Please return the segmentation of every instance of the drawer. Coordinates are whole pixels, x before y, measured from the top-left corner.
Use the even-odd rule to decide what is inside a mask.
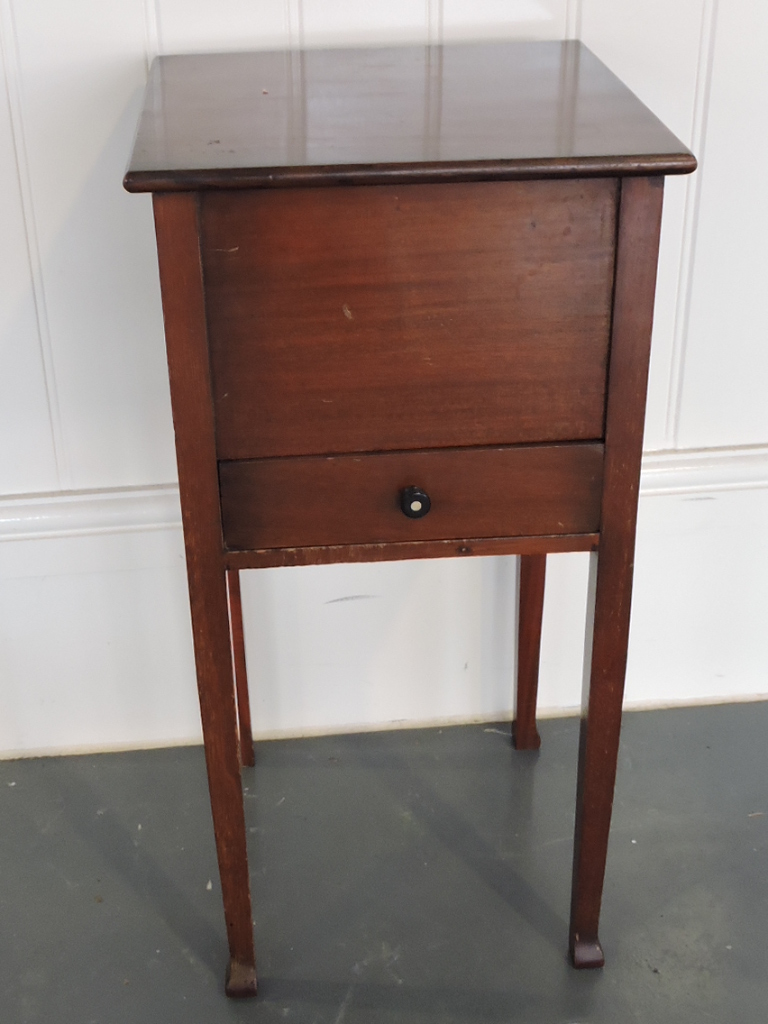
[[[352,455],[280,458],[219,463],[224,540],[229,550],[243,550],[406,541],[591,533],[599,530],[603,456],[602,444],[579,443],[564,445],[500,447]],[[401,509],[401,493],[408,487],[419,487],[428,497],[432,507],[422,518],[408,518]]]
[[[269,189],[201,193],[201,239],[219,458],[226,459],[592,439],[602,439],[613,278],[617,188],[613,178],[303,189]]]

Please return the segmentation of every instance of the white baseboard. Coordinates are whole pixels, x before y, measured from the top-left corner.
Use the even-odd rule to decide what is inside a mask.
[[[254,733],[254,743],[391,731],[476,725],[485,727],[487,731],[509,734],[510,730],[506,723],[512,721],[513,713],[511,709],[490,719],[486,716],[453,716],[424,719],[405,719],[374,723],[352,724],[327,728],[267,730]],[[28,758],[63,756],[79,756],[128,752],[138,750],[152,750],[203,745],[200,735],[151,742],[52,747],[0,751],[0,760],[18,760]],[[729,696],[725,698],[697,698],[665,702],[651,701],[625,702],[624,711],[632,713],[698,707],[713,707],[737,703],[754,703],[768,701],[768,693]],[[581,711],[578,707],[537,708],[537,720],[545,720],[578,717]]]
[[[162,484],[152,486],[0,497],[0,540],[24,540],[175,528],[181,523],[177,484]],[[768,446],[645,453],[643,460],[640,496],[768,488]]]

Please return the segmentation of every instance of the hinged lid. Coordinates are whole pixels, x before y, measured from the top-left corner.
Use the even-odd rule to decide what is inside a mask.
[[[481,43],[423,47],[255,52],[160,57],[153,63],[133,156],[124,184],[129,191],[506,179],[511,178],[686,173],[697,167],[693,155],[606,66],[578,41]]]

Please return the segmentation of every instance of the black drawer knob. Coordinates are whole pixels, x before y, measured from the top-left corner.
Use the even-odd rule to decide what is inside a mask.
[[[430,499],[426,492],[420,488],[415,486],[403,488],[400,498],[401,511],[408,517],[414,519],[422,518],[430,511],[431,505]]]

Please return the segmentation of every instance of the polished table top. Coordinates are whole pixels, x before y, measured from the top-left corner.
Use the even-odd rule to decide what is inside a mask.
[[[697,165],[691,153],[615,75],[578,41],[559,42],[501,42],[371,49],[307,50],[163,56],[153,63],[132,161],[124,182],[129,191],[356,183],[439,181],[564,176],[688,173]]]

